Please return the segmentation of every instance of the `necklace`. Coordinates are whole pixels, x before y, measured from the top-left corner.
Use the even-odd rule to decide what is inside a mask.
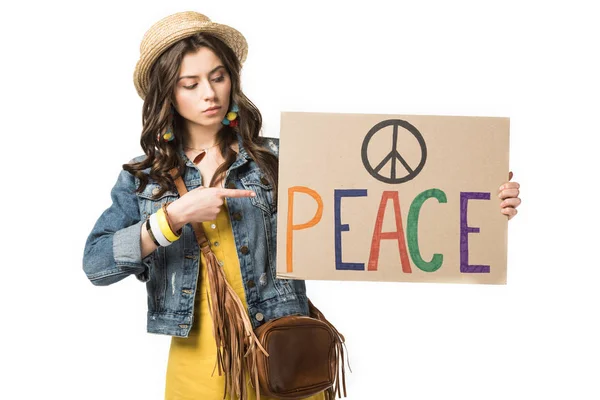
[[[215,144],[209,147],[205,148],[197,148],[189,147],[185,146],[186,149],[199,151],[203,151],[205,152],[210,149],[215,147],[220,144],[218,143]]]
[[[205,148],[201,149],[184,146],[186,148],[184,149],[199,151],[201,152],[197,155],[196,156],[193,161],[194,164],[198,164],[204,157],[206,154],[207,150],[208,150],[217,146],[220,143],[217,143],[212,146]]]

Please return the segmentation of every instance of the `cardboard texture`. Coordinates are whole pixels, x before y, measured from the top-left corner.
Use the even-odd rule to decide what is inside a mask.
[[[499,186],[508,180],[509,152],[509,118],[312,113],[282,112],[281,120],[279,164],[277,278],[317,280],[389,281],[506,284],[507,236],[507,217],[499,212],[501,200],[497,195]]]

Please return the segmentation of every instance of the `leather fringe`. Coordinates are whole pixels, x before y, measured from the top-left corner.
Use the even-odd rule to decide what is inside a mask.
[[[311,317],[318,319],[325,323],[330,327],[334,334],[335,350],[335,377],[333,386],[325,390],[325,396],[326,400],[335,400],[336,395],[340,398],[342,397],[340,387],[340,374],[341,376],[341,385],[343,389],[343,396],[347,397],[345,378],[345,370],[344,361],[346,357],[347,361],[350,372],[352,372],[350,365],[349,357],[345,356],[347,349],[344,336],[336,329],[334,325],[330,323],[320,311],[314,306],[309,299],[309,313]]]
[[[257,351],[261,351],[268,357],[268,353],[262,346],[254,333],[252,325],[243,304],[226,279],[224,272],[207,242],[201,248],[206,260],[210,294],[209,299],[209,308],[213,322],[213,333],[217,348],[217,358],[215,368],[218,367],[219,375],[225,374],[226,383],[223,398],[224,400],[228,394],[241,400],[247,400],[248,395],[246,381],[247,364],[244,357],[251,357],[253,368],[249,371],[251,379],[255,379],[256,399],[260,400],[260,392],[256,362]]]
[[[226,399],[228,392],[231,397],[236,397],[240,400],[247,400],[247,388],[245,377],[247,369],[245,357],[251,357],[253,367],[249,376],[254,379],[257,399],[260,400],[260,392],[258,370],[256,366],[257,352],[262,351],[268,358],[268,354],[257,338],[253,330],[251,322],[243,304],[226,279],[224,272],[212,250],[200,223],[192,222],[192,226],[201,251],[206,261],[209,286],[208,306],[213,322],[213,335],[215,339],[217,350],[217,358],[215,367],[219,369],[219,377],[224,372],[226,381],[223,399]],[[170,171],[178,192],[181,197],[188,192],[177,167],[173,167]]]

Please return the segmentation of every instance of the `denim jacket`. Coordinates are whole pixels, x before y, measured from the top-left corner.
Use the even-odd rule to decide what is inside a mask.
[[[142,193],[135,192],[140,183],[138,178],[123,169],[111,191],[112,205],[101,214],[86,241],[83,258],[83,270],[94,285],[110,285],[132,274],[139,280],[146,283],[148,297],[147,332],[183,337],[187,337],[193,323],[194,294],[199,287],[199,248],[190,224],[184,225],[181,238],[167,247],[160,247],[142,259],[141,255],[140,232],[146,219],[160,208],[163,203],[176,200],[179,196],[177,192],[167,191],[159,199],[152,199],[153,194],[158,192],[159,185],[151,178]],[[225,187],[253,190],[257,196],[250,198],[227,198],[227,204],[243,280],[249,316],[254,328],[272,319],[293,314],[308,315],[308,305],[304,280],[276,279],[276,257],[277,211],[272,188],[256,164],[246,152],[238,135],[239,150],[236,160],[227,171]],[[196,166],[188,158],[181,147],[177,149],[186,163],[186,169],[182,178],[189,191],[202,185],[202,178]],[[264,146],[278,157],[279,140],[274,138],[260,138]],[[137,162],[147,157],[143,155],[131,160]]]

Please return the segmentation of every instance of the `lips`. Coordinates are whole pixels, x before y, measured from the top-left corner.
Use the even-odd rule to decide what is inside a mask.
[[[222,107],[218,106],[213,107],[209,108],[202,112],[208,112],[220,109]]]

